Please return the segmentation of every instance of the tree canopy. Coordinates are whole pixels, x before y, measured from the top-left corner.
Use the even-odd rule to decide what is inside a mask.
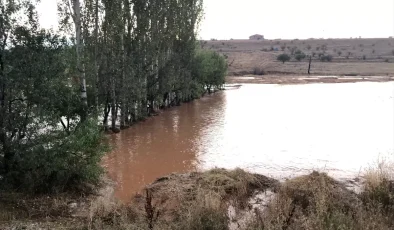
[[[59,32],[41,30],[36,10],[37,0],[24,0],[4,1],[0,0],[0,184],[37,191],[60,190],[78,182],[97,182],[101,171],[99,164],[102,155],[107,149],[103,141],[103,130],[112,130],[116,132],[153,113],[159,108],[165,108],[195,99],[223,84],[227,66],[225,58],[214,52],[199,50],[196,45],[196,33],[202,14],[202,0],[166,0],[162,1],[146,0],[66,0],[58,1],[58,12],[61,19]]]

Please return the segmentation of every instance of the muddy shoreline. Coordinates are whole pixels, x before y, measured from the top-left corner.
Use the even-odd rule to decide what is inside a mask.
[[[287,75],[266,75],[258,76],[254,75],[234,76],[229,76],[225,79],[227,84],[299,84],[322,83],[345,83],[368,82],[385,82],[394,81],[394,76],[335,76],[307,75],[296,75],[291,74]]]

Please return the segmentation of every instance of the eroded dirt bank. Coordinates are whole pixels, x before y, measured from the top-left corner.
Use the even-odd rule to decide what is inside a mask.
[[[79,198],[66,196],[62,198],[43,197],[35,199],[9,196],[1,194],[0,205],[1,209],[0,224],[0,229],[219,229],[381,229],[392,229],[394,213],[393,206],[393,187],[390,181],[383,179],[375,178],[374,183],[367,182],[362,193],[357,194],[346,188],[346,186],[322,173],[315,172],[311,174],[295,178],[282,183],[262,175],[249,173],[239,169],[231,171],[220,169],[214,169],[209,171],[201,173],[174,174],[159,178],[145,189],[143,195],[136,196],[127,204],[118,203],[112,196],[111,186],[104,187],[99,194]]]

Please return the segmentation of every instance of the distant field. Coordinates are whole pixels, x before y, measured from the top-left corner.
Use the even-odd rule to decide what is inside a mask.
[[[284,64],[276,60],[278,55],[284,53],[291,54],[291,49],[298,49],[308,55],[314,55],[312,64],[311,73],[314,75],[344,75],[381,76],[394,75],[394,38],[381,38],[377,39],[326,39],[292,40],[265,40],[261,41],[245,40],[235,40],[201,41],[202,47],[220,52],[228,57],[229,69],[229,75],[243,75],[252,74],[257,67],[266,74],[307,74],[308,60],[296,61],[293,56],[291,61]],[[333,59],[331,62],[321,62],[319,58],[320,53],[327,55],[332,55]]]

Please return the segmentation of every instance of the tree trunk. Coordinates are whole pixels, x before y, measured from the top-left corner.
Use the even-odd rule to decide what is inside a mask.
[[[308,70],[308,74],[310,74],[311,64],[312,60],[312,56],[310,56],[309,65]]]
[[[98,3],[99,5],[98,0],[96,0],[95,3],[95,29],[94,33],[95,39],[95,69],[96,87],[95,100],[96,108],[97,114],[99,110],[99,74],[98,55],[98,42],[99,44],[98,37]]]
[[[7,79],[5,71],[5,65],[4,61],[5,59],[4,55],[5,45],[7,40],[7,36],[5,32],[0,36],[1,40],[0,41],[1,42],[0,53],[0,143],[3,147],[4,159],[4,169],[5,173],[10,171],[13,155],[10,150],[8,146],[7,134],[5,124],[6,126],[6,119],[7,107],[8,107],[6,90],[7,86]],[[1,27],[2,31],[5,29]]]
[[[122,81],[121,88],[121,96],[120,94],[121,100],[121,108],[120,127],[124,129],[126,122],[126,117],[127,113],[126,108],[126,92],[125,88],[126,82],[126,59],[125,38],[126,13],[124,13],[123,16],[123,22],[124,26],[122,28],[121,40],[122,64],[122,74],[121,83]],[[125,11],[127,5],[123,5],[123,11]]]
[[[116,129],[117,112],[116,107],[116,94],[115,89],[116,91],[115,81],[115,77],[113,72],[111,75],[111,128],[114,132]]]
[[[76,42],[77,64],[77,69],[79,73],[80,85],[80,96],[82,105],[81,120],[82,121],[86,120],[87,116],[87,111],[88,107],[87,100],[86,79],[85,74],[85,69],[82,58],[83,54],[83,50],[82,35],[81,28],[82,30],[81,21],[80,4],[79,0],[73,0],[74,16],[73,14],[75,28],[76,38]]]

